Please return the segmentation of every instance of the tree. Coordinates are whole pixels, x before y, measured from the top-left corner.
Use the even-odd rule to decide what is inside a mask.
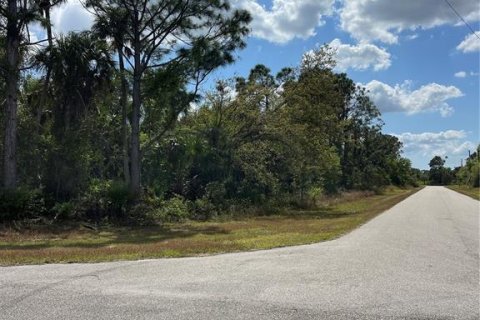
[[[446,185],[450,184],[453,179],[453,175],[450,169],[444,167],[446,160],[439,156],[435,156],[430,160],[429,165],[430,166],[429,177],[430,183],[434,185]]]
[[[98,112],[95,100],[98,94],[107,95],[106,91],[110,84],[113,68],[113,64],[108,47],[105,41],[97,39],[94,35],[88,32],[81,33],[71,33],[58,39],[52,47],[48,47],[36,56],[41,68],[51,70],[52,84],[52,121],[51,132],[55,145],[48,158],[48,173],[44,175],[46,188],[57,198],[64,199],[70,197],[83,185],[76,182],[88,180],[90,176],[88,169],[80,169],[83,157],[79,156],[78,150],[85,150],[90,142],[86,138],[87,134],[81,134],[81,130],[84,120],[94,118]]]
[[[476,151],[471,154],[466,160],[465,165],[459,169],[456,173],[456,182],[460,184],[467,185],[474,187],[479,187],[480,185],[480,145],[478,145]]]
[[[438,169],[443,167],[445,163],[445,161],[442,157],[438,156],[435,156],[430,160],[429,165],[431,169]]]
[[[362,160],[360,157],[362,145],[365,141],[365,136],[371,132],[380,132],[383,124],[380,118],[380,113],[378,109],[368,96],[368,94],[364,88],[355,84],[347,75],[343,74],[336,74],[334,79],[335,89],[338,93],[340,98],[336,105],[336,113],[337,121],[340,125],[340,131],[339,135],[335,137],[334,143],[338,151],[341,158],[342,172],[342,185],[350,189],[359,183],[353,179],[353,171],[363,168],[359,164]]]
[[[96,20],[92,28],[99,38],[112,40],[112,48],[116,51],[118,63],[118,73],[120,80],[120,87],[119,104],[122,111],[121,131],[122,139],[123,167],[123,176],[126,183],[130,183],[130,175],[128,127],[128,115],[129,111],[128,102],[128,97],[129,87],[125,65],[124,55],[129,56],[127,52],[128,48],[126,41],[126,37],[128,18],[126,10],[118,7],[107,7],[102,11],[97,12]]]
[[[52,48],[54,44],[54,39],[52,30],[52,26],[50,14],[52,9],[56,6],[66,2],[68,0],[34,0],[39,9],[39,19],[42,25],[46,31],[48,46],[48,48]],[[40,119],[42,115],[42,111],[47,98],[51,74],[51,70],[47,68],[45,74],[43,82],[43,86],[41,94],[38,100],[37,111],[37,134],[39,133],[40,125]]]
[[[95,9],[96,14],[102,14],[113,8],[120,8],[125,11],[127,18],[126,22],[125,39],[129,46],[127,52],[123,54],[130,65],[133,75],[132,100],[130,166],[130,186],[132,193],[139,194],[141,183],[141,162],[142,154],[140,136],[140,121],[143,104],[142,89],[144,75],[150,68],[167,68],[172,65],[181,65],[185,77],[194,81],[194,87],[198,89],[199,85],[211,71],[220,66],[233,61],[232,51],[245,45],[243,38],[248,32],[247,24],[251,21],[250,15],[245,11],[231,10],[228,1],[215,1],[201,0],[197,1],[181,0],[152,1],[148,0],[91,0],[86,3]]]
[[[38,18],[38,8],[35,2],[30,1],[6,0],[0,0],[0,30],[5,32],[5,53],[6,57],[5,62],[1,67],[2,76],[6,83],[5,96],[5,125],[4,134],[3,167],[3,187],[7,189],[14,189],[17,184],[17,123],[18,101],[18,88],[22,66],[22,48],[29,44],[28,39],[25,35],[27,25]]]
[[[254,67],[250,72],[248,79],[248,84],[257,88],[256,93],[264,97],[264,101],[262,103],[261,108],[266,111],[270,108],[270,100],[274,90],[275,82],[273,77],[270,73],[270,69],[263,65],[259,64]]]

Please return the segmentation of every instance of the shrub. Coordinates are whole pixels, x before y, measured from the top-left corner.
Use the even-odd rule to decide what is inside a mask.
[[[127,185],[125,183],[108,180],[93,179],[90,183],[88,189],[79,197],[75,200],[77,208],[76,212],[78,213],[80,218],[84,218],[98,222],[104,219],[122,219],[126,217],[127,210],[132,198]]]
[[[127,209],[128,203],[132,200],[132,196],[129,190],[128,185],[122,182],[113,182],[107,189],[106,194],[109,201],[108,201],[107,205],[111,215],[118,217],[124,216]]]
[[[72,201],[68,201],[68,202],[57,203],[52,207],[51,211],[55,216],[54,215],[54,220],[59,220],[70,219],[74,217],[76,207],[74,203]]]
[[[207,220],[217,216],[219,214],[217,206],[216,206],[206,198],[204,197],[202,198],[196,199],[193,204],[193,211],[194,213],[193,218],[197,220]]]
[[[105,180],[93,179],[90,183],[87,190],[77,199],[77,212],[80,216],[80,218],[85,218],[88,220],[92,220],[96,222],[99,222],[107,216],[108,203],[109,201],[107,197],[108,191],[110,187],[111,181]]]
[[[219,205],[224,205],[225,200],[226,196],[226,189],[224,183],[220,182],[211,182],[206,185],[205,190],[205,197],[209,202],[218,206]]]
[[[0,221],[10,221],[41,217],[46,211],[44,198],[39,190],[30,190],[21,188],[14,190],[4,190],[0,191]]]
[[[160,206],[154,209],[151,214],[152,218],[158,221],[167,222],[176,222],[184,220],[189,218],[189,207],[187,201],[182,197],[177,195],[167,200],[161,201]]]

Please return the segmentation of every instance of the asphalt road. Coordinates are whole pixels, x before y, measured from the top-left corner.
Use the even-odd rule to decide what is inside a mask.
[[[229,254],[207,257],[93,264],[49,265],[0,268],[0,319],[435,319],[479,319],[479,202],[441,187],[427,187],[360,228],[337,240],[311,245],[245,253]]]

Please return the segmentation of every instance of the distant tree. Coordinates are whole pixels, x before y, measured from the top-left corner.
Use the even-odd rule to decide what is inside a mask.
[[[435,169],[442,168],[444,165],[446,161],[441,157],[439,156],[435,156],[430,160],[429,165],[431,169]]]
[[[256,93],[264,97],[262,104],[260,107],[264,110],[268,110],[270,107],[270,102],[273,92],[275,85],[274,77],[271,74],[271,70],[264,65],[260,64],[254,67],[250,72],[248,79],[248,84],[256,88]]]
[[[476,151],[472,153],[466,161],[465,165],[457,170],[455,179],[458,184],[468,185],[472,187],[479,187],[480,185],[480,144],[476,150]]]
[[[439,156],[434,156],[429,163],[430,168],[429,175],[430,184],[437,185],[447,185],[451,183],[453,179],[453,175],[451,169],[444,167],[446,160]]]

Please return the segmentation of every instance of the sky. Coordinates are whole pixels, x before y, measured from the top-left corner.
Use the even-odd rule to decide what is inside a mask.
[[[479,133],[480,85],[480,2],[476,0],[405,0],[401,1],[379,0],[230,0],[233,7],[250,11],[252,15],[251,33],[247,40],[247,48],[239,52],[235,64],[222,68],[213,75],[211,81],[237,76],[246,76],[256,64],[265,64],[274,74],[284,67],[294,67],[299,65],[303,54],[324,44],[328,44],[336,50],[337,71],[347,73],[355,82],[366,87],[370,96],[381,112],[385,125],[382,132],[396,136],[404,143],[403,155],[411,160],[415,168],[427,169],[431,158],[436,155],[448,158],[446,164],[452,167],[458,166],[468,155],[468,150],[474,150],[480,141]],[[64,5],[54,10],[52,17],[55,34],[88,29],[94,19],[77,0],[70,0]],[[36,36],[41,39],[43,31],[36,29]],[[466,24],[456,15],[455,10],[462,17]]]

